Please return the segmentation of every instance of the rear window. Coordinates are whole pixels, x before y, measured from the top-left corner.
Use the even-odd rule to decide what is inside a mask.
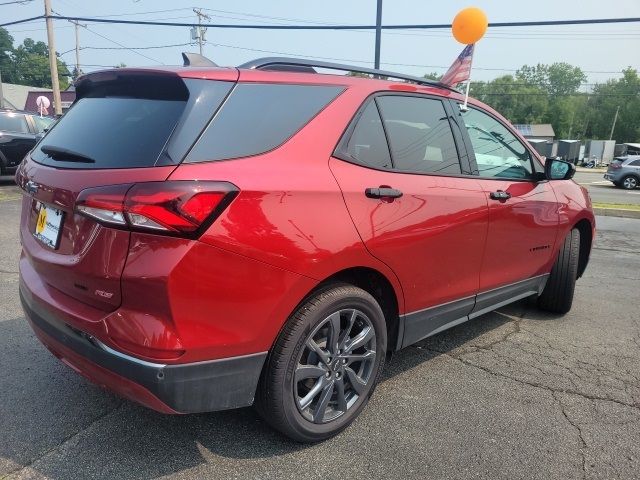
[[[54,119],[50,117],[42,117],[35,115],[32,118],[38,132],[41,133],[48,129],[54,121]]]
[[[151,166],[155,164],[167,140],[178,121],[185,106],[186,101],[131,98],[82,98],[70,109],[60,121],[47,135],[32,154],[32,158],[38,162],[56,166],[68,166],[63,157],[55,158],[42,152],[42,147],[51,147],[62,148],[94,160],[94,163],[79,162],[75,164],[77,168],[128,168]]]
[[[28,128],[24,114],[18,114],[10,112],[6,113],[0,113],[0,131],[20,133],[28,133]]]
[[[202,162],[252,156],[272,150],[282,144],[298,131],[343,91],[344,87],[309,85],[274,84],[238,84],[205,131],[200,139],[186,158],[185,162]]]

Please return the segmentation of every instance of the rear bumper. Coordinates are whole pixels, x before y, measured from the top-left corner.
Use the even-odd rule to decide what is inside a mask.
[[[148,362],[122,353],[107,346],[94,337],[69,326],[33,298],[25,285],[21,282],[20,295],[23,307],[34,332],[46,347],[66,364],[90,380],[123,396],[158,411],[165,413],[195,413],[244,407],[252,404],[262,368],[267,352],[243,356],[185,364],[164,364]]]

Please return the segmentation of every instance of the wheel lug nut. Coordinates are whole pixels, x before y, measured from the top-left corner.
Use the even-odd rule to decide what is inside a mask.
[[[342,361],[343,364],[346,364],[347,362],[346,358],[345,360],[344,358]]]

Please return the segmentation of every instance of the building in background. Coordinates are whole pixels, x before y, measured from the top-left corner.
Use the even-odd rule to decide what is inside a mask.
[[[555,133],[551,124],[515,124],[514,126],[527,140],[540,155],[551,159],[557,155],[557,143],[554,142],[555,138]]]
[[[45,92],[51,92],[50,89],[34,87],[26,85],[22,85],[6,83],[3,82],[2,87],[4,109],[5,108],[16,110],[24,110],[28,95],[30,92],[34,92],[36,96]]]
[[[48,98],[53,105],[53,93],[50,91],[29,91],[26,100],[23,110],[38,113],[38,108],[36,104],[36,99],[40,96],[44,96]],[[63,114],[69,108],[75,99],[76,94],[74,89],[70,89],[61,92],[61,98],[62,108]],[[49,115],[53,114],[53,107],[51,106],[48,113]]]

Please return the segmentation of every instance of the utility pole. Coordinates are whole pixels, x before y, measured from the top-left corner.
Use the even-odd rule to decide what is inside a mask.
[[[619,111],[620,106],[617,106],[616,112],[614,118],[610,134],[609,140],[612,140],[612,138],[616,123]]]
[[[382,0],[377,0],[376,30],[375,43],[375,47],[374,68],[379,70],[380,66],[380,55],[381,39],[381,35],[382,27],[381,29],[382,15]]]
[[[0,109],[4,108],[4,104],[3,89],[1,72],[0,70]]]
[[[48,43],[48,48],[53,97],[54,110],[56,115],[62,115],[60,90],[57,65],[57,57],[55,51],[55,45],[53,27],[53,21],[51,17],[51,0],[44,0]]]
[[[76,78],[82,74],[80,66],[80,57],[79,34],[79,27],[85,27],[87,25],[81,24],[77,21],[69,20],[70,23],[74,24],[75,28],[75,39],[76,47],[75,45],[76,67]]]
[[[203,42],[205,42],[205,34],[207,30],[206,28],[201,26],[203,18],[210,20],[210,16],[202,12],[202,8],[193,8],[194,13],[198,16],[198,24],[196,37],[198,41],[199,45],[199,52],[201,56],[203,52]]]

